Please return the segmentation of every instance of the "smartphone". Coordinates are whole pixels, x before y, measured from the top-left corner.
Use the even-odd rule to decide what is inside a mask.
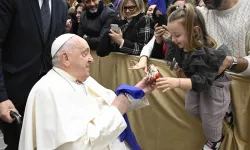
[[[154,19],[157,24],[158,22],[158,26],[167,25],[167,19],[165,15],[156,15],[156,13],[153,17],[153,19]]]
[[[116,32],[120,32],[120,28],[119,27],[117,24],[111,24],[110,26],[112,30]]]

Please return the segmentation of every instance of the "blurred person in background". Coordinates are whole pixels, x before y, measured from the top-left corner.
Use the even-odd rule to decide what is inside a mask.
[[[120,13],[119,17],[115,22],[119,27],[118,31],[110,30],[110,33],[103,37],[101,44],[98,49],[97,51],[97,55],[101,56],[105,56],[107,55],[112,51],[125,53],[133,55],[139,55],[144,45],[148,43],[148,41],[152,38],[154,29],[153,30],[153,26],[151,23],[151,19],[149,16],[145,16],[144,13],[145,13],[145,9],[143,0],[123,0],[120,5]]]
[[[68,19],[66,23],[66,29],[67,33],[72,33],[77,34],[78,28],[80,21],[80,16],[85,9],[85,7],[84,3],[78,3],[75,7],[75,13],[71,14],[68,15]]]
[[[86,11],[81,14],[79,26],[77,34],[88,42],[89,45],[91,50],[96,50],[99,44],[100,40],[103,36],[105,33],[109,32],[110,28],[110,24],[114,21],[117,15],[114,10],[113,10],[104,4],[103,1],[95,0],[85,0],[84,2],[86,10]]]

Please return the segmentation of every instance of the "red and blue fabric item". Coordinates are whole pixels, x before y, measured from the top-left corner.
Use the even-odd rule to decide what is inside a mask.
[[[120,140],[121,142],[126,141],[131,148],[133,150],[141,150],[140,146],[139,145],[133,132],[132,131],[127,115],[128,114],[124,114],[123,116],[125,121],[126,121],[127,127],[120,135]],[[133,97],[135,99],[140,99],[145,96],[145,95],[144,91],[139,88],[136,87],[123,84],[116,89],[116,92],[115,92],[117,96],[121,93],[126,93]]]

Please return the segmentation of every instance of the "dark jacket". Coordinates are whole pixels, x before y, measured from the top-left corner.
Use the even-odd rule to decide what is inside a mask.
[[[228,50],[229,51],[227,47],[223,46],[220,47],[216,50],[211,48],[207,48],[207,47],[197,49],[192,52],[184,52],[184,50],[180,48],[172,42],[168,40],[167,44],[168,48],[169,48],[166,54],[166,58],[164,58],[168,61],[172,61],[174,57],[176,61],[177,62],[179,67],[182,68],[183,71],[186,76],[191,79],[192,85],[192,90],[196,92],[201,92],[210,87],[215,79],[219,78],[222,74],[218,74],[218,71],[224,60],[227,55]],[[155,44],[154,47],[154,51],[157,47],[158,51],[163,48],[160,46]]]
[[[109,54],[111,52],[121,52],[133,55],[139,55],[144,45],[146,45],[153,36],[154,32],[154,25],[151,18],[147,16],[144,16],[144,14],[140,14],[136,16],[129,22],[125,20],[119,20],[119,18],[116,22],[120,27],[123,34],[124,43],[122,47],[121,48],[111,40],[110,36],[107,34],[103,37],[100,43],[100,45],[97,51],[97,55],[101,56],[105,56]]]
[[[81,17],[78,31],[78,35],[82,37],[85,35],[88,37],[84,39],[89,43],[90,49],[95,50],[96,50],[99,44],[100,40],[103,36],[105,33],[109,32],[110,28],[110,24],[113,22],[116,17],[116,15],[114,11],[110,8],[108,6],[104,5],[102,1],[99,1],[98,12],[93,14],[89,13],[88,10],[84,11],[81,15]]]
[[[1,57],[0,66],[0,102],[10,98],[16,107],[25,104],[29,93],[34,84],[38,81],[42,74],[46,73],[52,67],[51,60],[51,46],[56,37],[60,36],[61,34],[65,32],[65,28],[67,13],[67,6],[65,0],[52,0],[51,22],[50,33],[47,42],[44,43],[42,22],[39,4],[37,0],[0,0],[0,53]]]

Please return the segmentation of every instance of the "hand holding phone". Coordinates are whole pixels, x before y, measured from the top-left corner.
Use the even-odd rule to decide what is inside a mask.
[[[111,24],[110,26],[113,31],[119,33],[120,31],[120,29],[118,25],[116,24]]]

